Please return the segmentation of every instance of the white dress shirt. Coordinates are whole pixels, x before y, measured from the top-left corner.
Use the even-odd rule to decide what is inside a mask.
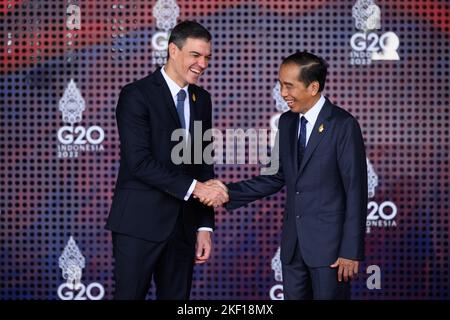
[[[170,77],[164,70],[165,66],[160,69],[162,75],[166,82],[173,98],[175,107],[176,107],[177,103],[177,95],[181,89],[186,92],[186,98],[184,102],[184,112],[186,131],[186,135],[189,131],[190,121],[190,107],[189,98],[188,85],[182,88],[173,80]],[[195,188],[197,181],[198,180],[194,179],[184,198],[186,202],[190,197]],[[202,227],[197,230],[199,231],[203,230],[206,231],[213,231],[212,228],[206,227]]]
[[[300,119],[302,118],[300,117],[305,117],[307,121],[306,126],[306,142],[305,147],[306,147],[313,129],[316,121],[321,110],[326,101],[325,97],[321,95],[320,99],[316,102],[312,108],[308,110],[305,114],[299,114]],[[299,126],[297,135],[299,136],[300,132],[300,126]]]
[[[182,88],[178,86],[178,84],[170,78],[164,70],[165,66],[161,68],[161,72],[168,86],[174,101],[175,107],[177,106],[177,94],[178,94],[180,90],[184,90],[186,94],[186,98],[184,101],[184,114],[185,120],[186,132],[189,132],[190,120],[190,109],[189,98],[188,85]]]

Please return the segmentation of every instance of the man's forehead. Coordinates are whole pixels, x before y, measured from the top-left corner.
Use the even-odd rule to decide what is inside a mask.
[[[288,66],[282,65],[279,70],[279,77],[281,77],[281,75],[286,76],[296,76],[298,75],[300,71],[300,67],[297,65],[296,65],[293,64]]]
[[[189,51],[193,50],[196,51],[208,51],[210,54],[211,48],[211,42],[204,39],[201,39],[187,38],[184,44],[183,49],[187,49]]]
[[[282,72],[293,72],[300,71],[298,70],[302,67],[298,65],[293,63],[286,63],[281,65],[279,71]]]
[[[187,37],[186,39],[186,43],[203,43],[207,45],[210,45],[211,41],[208,40],[203,38],[199,38]]]

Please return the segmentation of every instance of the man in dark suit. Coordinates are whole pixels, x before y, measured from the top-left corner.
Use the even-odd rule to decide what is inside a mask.
[[[219,186],[207,186],[202,182],[214,177],[213,165],[203,162],[199,164],[181,163],[174,156],[172,151],[179,142],[172,140],[172,132],[181,130],[185,145],[192,147],[192,140],[188,134],[193,132],[194,122],[202,124],[202,132],[211,128],[211,99],[208,92],[195,85],[200,75],[206,70],[211,54],[211,34],[197,22],[185,21],[174,27],[168,42],[168,60],[166,65],[147,77],[127,85],[122,89],[116,111],[116,116],[120,139],[120,167],[112,205],[106,228],[112,231],[113,245],[115,288],[114,299],[145,299],[153,277],[156,287],[157,299],[189,299],[194,261],[201,264],[208,260],[211,250],[211,233],[214,227],[214,211],[193,198],[208,198],[211,204],[228,200],[227,192]],[[207,146],[202,144],[202,151]]]
[[[294,54],[284,59],[279,72],[279,82],[281,86],[281,94],[290,109],[279,118],[278,144],[273,150],[279,150],[274,161],[279,161],[278,172],[270,175],[261,175],[252,179],[228,185],[230,202],[226,205],[227,209],[235,209],[253,201],[278,192],[282,187],[287,186],[287,198],[283,220],[281,252],[284,292],[285,299],[349,299],[350,280],[357,274],[360,260],[364,259],[364,240],[367,209],[367,173],[365,152],[363,138],[357,120],[349,113],[333,104],[320,93],[324,89],[327,72],[327,67],[324,60],[310,53],[304,52]],[[218,181],[207,183],[219,185]]]

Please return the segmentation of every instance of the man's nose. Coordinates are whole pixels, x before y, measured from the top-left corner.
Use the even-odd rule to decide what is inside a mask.
[[[198,61],[198,64],[201,68],[206,69],[208,65],[207,59],[204,57],[200,57]]]

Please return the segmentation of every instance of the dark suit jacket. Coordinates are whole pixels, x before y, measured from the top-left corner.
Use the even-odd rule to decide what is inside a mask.
[[[203,164],[175,165],[171,159],[172,148],[180,142],[171,140],[172,131],[181,127],[174,102],[169,89],[159,69],[152,74],[142,79],[127,85],[121,91],[116,111],[116,116],[120,139],[120,167],[111,209],[107,222],[106,228],[112,231],[152,241],[163,241],[168,237],[173,229],[178,216],[181,211],[186,234],[192,242],[195,238],[197,227],[214,227],[214,211],[191,198],[186,202],[184,198],[194,178],[200,181],[205,181],[214,177],[213,165]],[[202,121],[202,132],[211,128],[211,116],[212,112],[211,99],[208,92],[195,85],[189,85],[190,113],[190,133],[193,134],[194,121]],[[208,143],[202,143],[202,151]]]
[[[364,240],[367,211],[367,171],[364,144],[360,128],[355,118],[344,110],[334,105],[327,99],[318,117],[308,142],[300,169],[297,168],[297,138],[299,114],[288,111],[281,116],[279,122],[279,169],[276,174],[256,177],[242,182],[229,184],[230,200],[226,207],[231,210],[263,197],[277,192],[286,184],[287,194],[283,223],[281,250],[281,259],[283,263],[289,263],[293,256],[297,238],[303,259],[311,267],[329,266],[339,257],[358,260],[364,259]],[[320,125],[324,129],[319,132]]]

